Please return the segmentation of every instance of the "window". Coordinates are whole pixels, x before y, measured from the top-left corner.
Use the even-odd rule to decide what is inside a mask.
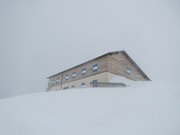
[[[92,84],[96,84],[98,81],[97,80],[93,80],[92,83]]]
[[[69,75],[66,75],[65,78],[65,80],[68,80],[69,79]]]
[[[51,84],[54,84],[56,82],[53,80],[52,79]]]
[[[81,83],[81,88],[84,88],[85,87],[85,83]]]
[[[69,87],[65,87],[62,89],[69,89]]]
[[[98,70],[98,64],[94,64],[92,68],[94,73],[96,71]]]
[[[83,70],[82,68],[81,75],[85,75],[86,73],[86,69],[84,68]]]
[[[75,79],[76,77],[76,72],[72,73],[72,79]]]
[[[56,80],[57,85],[60,81],[60,79],[58,77]]]
[[[93,80],[90,84],[94,87],[98,87],[98,82],[97,84],[98,81],[97,80]]]
[[[141,79],[141,77],[138,73],[136,77],[138,78],[136,79]]]
[[[129,74],[133,73],[132,72],[130,68],[128,66],[126,69],[126,73]]]

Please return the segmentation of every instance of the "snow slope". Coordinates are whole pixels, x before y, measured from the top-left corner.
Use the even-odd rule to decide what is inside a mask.
[[[91,89],[93,88],[68,90],[52,92],[47,92],[14,97],[15,98],[1,99],[0,102],[0,135],[180,135],[180,86],[157,85],[152,83],[145,83],[141,85],[123,88],[101,88]]]

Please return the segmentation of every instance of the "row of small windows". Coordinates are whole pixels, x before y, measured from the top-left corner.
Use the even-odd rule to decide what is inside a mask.
[[[92,67],[92,71],[94,72],[98,71],[98,64],[94,64]],[[83,68],[81,71],[81,75],[83,76],[86,75],[86,68]],[[72,79],[75,79],[76,77],[76,72],[73,72],[72,75]],[[65,77],[65,80],[69,80],[69,76],[68,73]]]
[[[58,77],[56,80],[52,80],[51,83],[54,84],[56,83],[57,85],[60,81],[60,79]]]
[[[92,67],[92,71],[94,72],[98,71],[98,67],[99,69],[98,64],[94,64]],[[127,67],[126,69],[126,73],[129,75],[133,74],[132,73],[132,71],[130,67]],[[61,81],[60,80],[58,77],[56,80],[52,80],[51,84],[52,83],[53,84],[57,84]],[[81,71],[81,75],[84,76],[82,75],[86,75],[86,68],[83,68]],[[75,79],[76,77],[76,72],[73,72],[72,75],[72,79]],[[69,81],[69,77],[68,73],[65,77],[66,82],[68,79]],[[141,79],[141,77],[138,73],[136,77],[139,79]]]
[[[92,67],[92,71],[94,72],[98,71],[98,64],[94,64]],[[86,75],[86,68],[85,68],[81,70],[81,75],[83,75],[81,76]],[[58,77],[56,80],[52,80],[52,82],[51,83],[53,84],[61,82],[60,81]],[[76,77],[76,72],[73,72],[72,75],[72,79],[75,79]],[[68,73],[65,77],[65,80],[69,80],[69,76]]]
[[[62,89],[64,89],[75,88],[75,85],[70,86],[72,87],[66,87]],[[86,85],[86,83],[81,83],[81,88],[84,88]]]
[[[82,88],[86,87],[86,83],[84,82],[80,84],[81,89]],[[72,87],[64,87],[63,89],[75,88],[75,85],[70,86]],[[90,84],[94,84],[98,82],[97,80],[93,80]]]

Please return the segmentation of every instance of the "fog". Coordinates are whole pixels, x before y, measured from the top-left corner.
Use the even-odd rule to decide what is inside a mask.
[[[0,0],[0,61],[1,65],[0,72],[0,98],[8,97],[28,93],[38,92],[46,90],[48,81],[46,78],[51,75],[111,51],[125,50],[149,77],[152,81],[160,83],[170,83],[174,85],[179,83],[180,55],[180,2],[177,0],[153,0],[149,1],[129,0],[59,0],[13,0]]]

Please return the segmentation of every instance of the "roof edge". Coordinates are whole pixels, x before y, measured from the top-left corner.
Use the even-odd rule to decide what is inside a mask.
[[[78,65],[68,69],[55,74],[48,77],[46,78],[48,79],[63,73],[70,70],[78,67],[94,60],[96,60],[109,55],[119,53],[123,53],[130,61],[134,66],[135,64],[135,66],[140,73],[142,73],[142,74],[146,80],[147,78],[148,81],[152,81],[151,80],[141,69],[135,62],[128,54],[125,50],[120,50],[122,51],[114,51],[106,53],[95,58],[82,63]]]
[[[77,67],[85,64],[94,60],[96,60],[103,57],[107,56],[111,54],[120,53],[118,52],[122,52],[125,50],[120,50],[122,51],[114,51],[106,53],[95,58],[82,63],[78,65],[68,69],[55,74],[48,77],[46,78],[48,79],[63,73],[69,70],[73,69]]]
[[[151,80],[141,69],[135,62],[128,54],[127,52],[123,50],[122,52],[130,61],[134,66],[135,64],[135,66],[139,72],[141,72],[143,74],[144,78],[148,80],[148,81],[152,81]]]

